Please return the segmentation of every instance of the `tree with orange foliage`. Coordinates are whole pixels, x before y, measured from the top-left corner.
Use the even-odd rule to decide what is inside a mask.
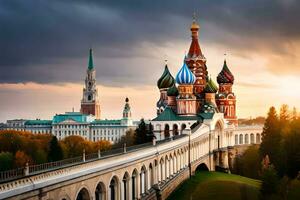
[[[103,151],[111,149],[112,145],[111,142],[110,142],[106,140],[101,140],[93,143],[94,152],[98,151],[100,148],[100,151]]]
[[[63,150],[65,151],[64,154],[65,155],[69,158],[72,157],[81,156],[85,147],[85,139],[80,136],[69,136],[65,138],[60,142],[64,144],[61,146],[64,146]]]
[[[25,166],[27,162],[30,163],[32,163],[32,161],[31,157],[26,154],[25,152],[21,151],[17,151],[15,155],[15,163],[14,163],[16,168],[23,167]]]

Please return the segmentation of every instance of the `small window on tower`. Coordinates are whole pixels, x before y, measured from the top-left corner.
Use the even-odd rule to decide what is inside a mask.
[[[92,100],[92,96],[90,95],[88,95],[88,100],[91,101]]]

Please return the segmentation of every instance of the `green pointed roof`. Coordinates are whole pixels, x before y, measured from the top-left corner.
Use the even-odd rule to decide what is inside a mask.
[[[217,86],[211,78],[212,77],[210,77],[207,82],[205,87],[204,90],[205,93],[216,93],[218,91],[218,87]]]
[[[93,59],[93,52],[91,48],[89,51],[89,56],[88,69],[91,70],[94,68]]]

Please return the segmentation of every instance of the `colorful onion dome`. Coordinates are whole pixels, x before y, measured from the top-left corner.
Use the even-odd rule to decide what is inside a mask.
[[[212,77],[210,77],[207,82],[205,87],[204,90],[205,93],[216,93],[218,91],[218,87],[217,86],[211,78]]]
[[[229,69],[226,63],[226,60],[224,60],[224,64],[222,70],[217,77],[217,82],[220,84],[225,83],[229,83],[233,84],[234,82],[234,77],[230,70]]]
[[[163,73],[157,82],[157,85],[159,89],[169,88],[173,86],[175,84],[175,80],[174,78],[169,71],[167,64],[165,65],[165,69]]]
[[[179,94],[177,87],[174,85],[168,89],[167,92],[167,96],[178,96]]]
[[[195,75],[192,73],[186,64],[184,60],[184,62],[182,67],[177,74],[176,78],[176,82],[179,84],[194,84],[194,83],[196,79]]]

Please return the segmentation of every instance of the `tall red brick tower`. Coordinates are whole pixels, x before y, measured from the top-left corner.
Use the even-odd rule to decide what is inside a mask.
[[[203,54],[200,47],[198,39],[198,33],[200,28],[194,17],[194,19],[190,28],[191,32],[192,41],[187,55],[185,59],[185,61],[189,68],[194,74],[196,78],[196,80],[194,84],[194,93],[196,96],[200,96],[200,92],[201,94],[206,85],[207,75],[208,74],[206,64],[206,59]]]
[[[93,60],[92,49],[90,49],[89,56],[89,60],[86,78],[85,81],[85,86],[83,89],[83,97],[81,101],[81,107],[80,111],[82,114],[93,115],[94,115],[96,119],[100,119],[101,112],[100,109],[100,105],[98,95],[98,91],[96,85],[96,72],[94,68]]]
[[[223,68],[217,77],[217,81],[219,85],[219,89],[216,100],[217,105],[220,112],[224,113],[224,118],[228,120],[230,124],[238,125],[238,122],[236,114],[236,97],[232,91],[232,87],[234,82],[234,77],[227,65],[226,60],[224,60]]]

